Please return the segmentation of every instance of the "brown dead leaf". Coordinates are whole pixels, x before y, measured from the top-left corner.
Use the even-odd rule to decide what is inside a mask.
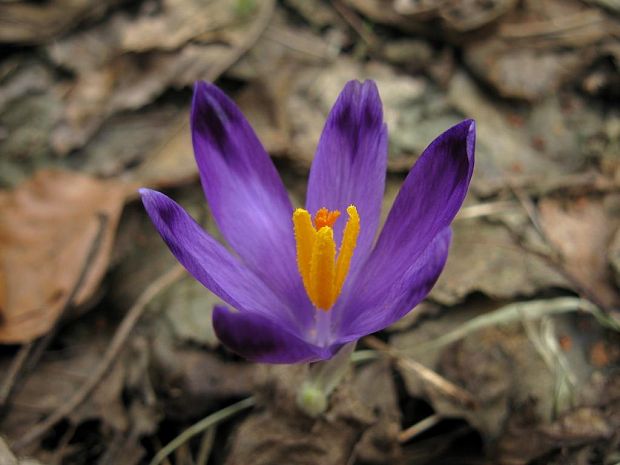
[[[249,16],[240,15],[230,2],[219,0],[206,4],[199,0],[170,0],[163,3],[157,15],[146,10],[136,17],[128,17],[124,11],[111,16],[109,20],[90,30],[81,31],[49,46],[47,51],[54,62],[75,71],[76,77],[73,81],[59,85],[57,91],[65,97],[65,106],[61,121],[52,133],[51,144],[57,154],[66,155],[72,150],[83,146],[96,132],[107,118],[123,111],[140,109],[158,98],[166,89],[188,87],[197,79],[214,80],[224,71],[253,43],[269,21],[274,1],[264,2]]]
[[[94,2],[87,0],[54,0],[47,2],[0,2],[0,42],[33,44],[42,43],[58,35],[86,17],[96,17],[104,13],[109,6],[119,1],[117,0],[110,0]]]
[[[425,0],[348,0],[348,2],[362,13],[376,22],[393,26],[408,32],[421,32],[430,36],[437,36],[438,31],[443,32],[444,38],[457,42],[460,35],[476,30],[493,23],[515,8],[518,2],[514,0],[492,0],[483,2],[468,0],[445,0],[441,1]]]
[[[12,191],[0,192],[0,343],[21,343],[30,341],[48,331],[55,323],[66,306],[84,304],[93,294],[106,270],[118,220],[128,189],[126,185],[110,181],[100,181],[75,173],[59,171],[41,171],[33,178]]]
[[[0,464],[5,465],[41,465],[40,462],[30,459],[19,460],[15,457],[1,437],[0,440]]]
[[[481,292],[495,299],[510,298],[517,296],[533,295],[543,289],[562,286],[567,287],[564,279],[540,258],[530,253],[526,253],[518,246],[505,226],[480,220],[463,220],[455,223],[453,229],[454,233],[452,246],[446,267],[430,296],[441,303],[449,305],[455,304],[474,292]]]
[[[331,396],[329,409],[325,416],[315,420],[301,413],[295,402],[299,387],[305,378],[307,367],[302,365],[263,365],[264,375],[259,391],[265,408],[251,415],[239,425],[235,433],[231,438],[230,452],[224,463],[228,465],[244,465],[250,463],[254,465],[293,464],[318,465],[337,465],[352,463],[353,450],[363,434],[378,420],[376,416],[371,407],[378,407],[376,402],[366,404],[351,381],[342,383]],[[385,388],[390,383],[379,377],[375,386],[368,388],[367,392],[381,385]],[[388,455],[391,450],[384,450]]]
[[[566,271],[584,287],[594,293],[604,305],[612,307],[620,303],[620,296],[612,284],[613,280],[607,260],[607,251],[611,241],[617,225],[613,219],[608,217],[602,202],[584,197],[574,201],[565,203],[553,198],[542,199],[539,205],[539,214],[541,225],[548,239],[552,245],[561,255]]]
[[[141,436],[153,434],[160,420],[160,410],[153,395],[153,387],[147,372],[150,354],[149,345],[144,336],[135,334],[90,395],[79,405],[66,414],[64,421],[68,428],[71,447],[57,447],[50,455],[49,436],[53,445],[55,433],[64,431],[62,426],[53,429],[48,437],[42,440],[46,445],[34,444],[30,447],[20,448],[15,442],[45,418],[62,408],[88,383],[107,348],[114,328],[101,317],[82,319],[61,332],[55,344],[63,349],[46,353],[33,372],[26,378],[14,397],[2,423],[2,433],[12,440],[13,447],[21,452],[32,454],[42,461],[48,463],[106,463],[118,465],[136,465],[145,453],[140,443]],[[0,358],[0,372],[6,368],[10,360]],[[0,464],[4,465],[1,452],[0,446]],[[81,457],[81,461],[71,460],[77,456]],[[92,329],[96,320],[96,330]]]
[[[184,112],[171,121],[165,130],[166,138],[149,153],[145,162],[140,164],[130,175],[134,179],[141,184],[159,188],[177,185],[184,182],[189,181],[197,177],[197,171],[193,153],[189,123],[188,112]]]
[[[501,96],[533,101],[542,99],[561,87],[564,83],[574,79],[602,52],[597,45],[611,38],[613,27],[610,21],[599,9],[584,7],[583,2],[562,0],[527,1],[501,23],[496,34],[491,37],[482,37],[466,45],[464,56],[466,62],[472,71],[491,84]]]
[[[218,0],[206,2],[202,0],[163,0],[156,14],[144,14],[128,28],[124,29],[121,39],[122,48],[128,51],[142,51],[156,48],[160,49],[173,50],[194,37],[220,31],[242,18],[237,9],[235,3],[225,0]]]

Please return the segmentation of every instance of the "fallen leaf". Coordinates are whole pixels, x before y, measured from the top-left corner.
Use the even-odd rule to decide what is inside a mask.
[[[120,2],[116,0],[109,0],[98,2],[92,2],[88,0],[55,0],[42,3],[20,2],[0,2],[0,42],[9,43],[36,44],[43,43],[67,30],[81,20],[101,16],[112,5]]]
[[[473,45],[466,52],[465,57],[470,68],[493,86],[502,97],[518,98],[530,101],[539,100],[556,91],[567,79],[579,74],[579,69],[585,69],[588,64],[583,53],[571,50],[560,53],[554,50],[540,50],[524,48],[517,48],[510,44],[504,44],[491,41],[487,41]]]
[[[507,180],[516,181],[525,178],[538,176],[542,173],[561,173],[566,171],[565,167],[550,160],[531,146],[528,133],[521,128],[511,125],[507,116],[513,111],[506,105],[494,100],[465,73],[457,73],[451,80],[448,92],[450,102],[463,114],[475,119],[477,123],[476,170],[473,182],[474,188],[486,195],[496,190],[498,186],[505,187]]]
[[[77,173],[58,171],[43,171],[12,191],[0,192],[0,283],[0,343],[24,343],[43,335],[55,324],[65,308],[83,304],[93,295],[106,271],[117,223],[128,190],[127,185],[111,181],[99,181]]]
[[[394,26],[406,32],[422,33],[428,36],[437,36],[439,30],[442,37],[458,44],[466,34],[497,22],[501,18],[514,9],[518,2],[514,0],[495,0],[482,2],[469,0],[445,0],[440,2],[431,0],[347,0],[350,4],[374,21],[383,24]]]
[[[341,465],[348,462],[362,434],[374,424],[377,418],[370,405],[365,403],[358,394],[352,382],[342,383],[331,396],[330,408],[324,417],[315,420],[300,412],[295,402],[299,387],[304,380],[307,367],[303,365],[275,366],[263,366],[265,374],[260,389],[265,409],[254,412],[237,427],[235,433],[231,438],[230,452],[225,461],[225,465],[268,465],[286,463],[292,463],[308,465]],[[389,381],[379,379],[374,387],[390,385]],[[373,403],[375,407],[382,402]]]
[[[176,340],[164,337],[161,332],[157,332],[153,344],[153,357],[151,370],[157,383],[157,390],[162,393],[162,402],[166,417],[178,421],[192,419],[207,415],[208,411],[218,407],[224,402],[251,395],[255,384],[255,378],[258,368],[256,364],[220,360],[215,354],[204,350],[188,347],[180,347]]]
[[[198,177],[192,144],[190,128],[187,113],[183,112],[178,117],[168,121],[168,127],[164,129],[164,137],[155,147],[149,150],[144,160],[133,170],[128,173],[130,177],[142,185],[159,188],[175,186],[192,180]]]
[[[223,0],[212,0],[206,3],[202,0],[163,0],[155,14],[142,14],[128,27],[123,29],[120,40],[121,48],[126,51],[137,52],[154,49],[174,50],[188,41],[198,36],[204,37],[210,33],[218,32],[246,19],[238,9],[235,2]]]
[[[67,160],[74,168],[86,173],[102,177],[121,176],[143,186],[150,187],[168,185],[175,185],[190,180],[197,175],[193,154],[189,129],[189,108],[188,104],[174,105],[161,104],[133,112],[114,115],[106,121],[97,133],[80,152],[79,156],[71,157]],[[184,127],[181,135],[179,127]]]
[[[78,456],[80,460],[75,463],[94,463],[104,455],[115,454],[120,446],[122,458],[118,458],[109,463],[135,465],[145,453],[140,442],[143,436],[153,434],[161,419],[160,408],[153,395],[153,388],[148,372],[150,356],[150,345],[144,336],[136,334],[121,352],[106,374],[100,379],[95,389],[63,419],[65,425],[70,425],[68,432],[72,447],[56,447],[54,457],[62,457],[62,463],[74,463],[73,457]],[[2,424],[4,433],[13,441],[17,440],[42,420],[64,406],[89,381],[108,346],[114,328],[101,315],[94,318],[85,318],[70,326],[60,334],[55,344],[63,350],[46,353],[33,372],[26,379],[15,393]],[[64,430],[61,422],[56,426],[41,441],[24,450],[29,451],[42,461],[51,456],[49,442],[58,440]],[[4,370],[10,361],[6,359],[0,361],[0,370]],[[93,332],[93,322],[97,328]],[[61,463],[60,458],[54,463]]]
[[[48,136],[62,114],[62,103],[60,97],[52,92],[53,82],[53,70],[40,60],[25,55],[13,57],[2,64],[0,72],[0,143],[0,188],[12,188],[30,177],[38,169],[48,166],[54,162]]]
[[[481,292],[495,299],[512,298],[518,296],[530,296],[544,289],[556,287],[568,287],[566,281],[554,270],[538,256],[524,251],[514,240],[506,226],[481,220],[466,219],[455,222],[453,229],[453,242],[446,267],[431,293],[431,298],[446,305],[452,305],[459,302],[474,292]]]
[[[614,413],[594,412],[592,427],[579,428],[574,418],[583,418],[581,409],[585,406],[604,405],[606,401],[588,393],[596,381],[596,368],[588,362],[586,354],[591,341],[601,338],[605,333],[592,317],[581,317],[571,314],[561,314],[551,317],[536,317],[536,312],[516,318],[499,318],[500,314],[495,312],[497,304],[477,297],[456,308],[447,309],[442,316],[422,321],[416,328],[390,337],[390,344],[404,354],[432,369],[472,394],[476,400],[477,408],[472,409],[459,405],[436,389],[425,386],[416,374],[399,366],[406,388],[410,395],[428,400],[436,412],[447,417],[463,418],[480,433],[494,459],[493,463],[524,465],[533,459],[561,446],[570,445],[572,440],[593,441],[609,435]],[[485,327],[470,331],[459,340],[449,345],[433,346],[443,335],[468,327],[468,322],[486,319]],[[562,351],[557,340],[559,334],[570,336],[575,343],[570,351]],[[546,334],[544,344],[540,346],[527,328]],[[584,322],[593,325],[586,333],[582,328]],[[552,346],[559,350],[552,352]]]
[[[574,279],[591,292],[605,305],[611,308],[620,304],[620,297],[613,283],[613,277],[607,259],[607,252],[618,224],[617,219],[610,217],[601,201],[583,197],[570,202],[566,202],[553,198],[542,199],[539,203],[539,216],[541,225],[545,232],[547,238],[559,253],[566,269]]]
[[[42,465],[41,463],[32,459],[27,459],[19,460],[15,457],[2,438],[0,436],[0,465]]]
[[[261,32],[274,3],[265,1],[252,15],[241,15],[230,2],[219,0],[210,2],[206,5],[201,0],[168,0],[163,2],[160,13],[145,11],[140,15],[132,17],[121,11],[91,30],[80,31],[62,41],[58,41],[48,47],[49,54],[56,63],[75,71],[75,79],[58,85],[60,91],[65,97],[62,119],[51,135],[51,143],[57,154],[65,155],[87,143],[107,118],[123,111],[140,109],[156,99],[169,88],[186,88],[199,79],[214,80],[233,63],[240,53],[251,45],[245,43]]]
[[[582,2],[562,0],[527,1],[499,25],[496,35],[482,37],[465,45],[464,59],[472,71],[491,85],[501,96],[532,101],[539,100],[551,94],[566,83],[580,76],[582,71],[602,52],[596,45],[612,36],[612,27],[604,14],[598,9],[585,7]]]
[[[381,360],[367,365],[358,370],[355,375],[353,388],[364,404],[372,410],[376,416],[376,420],[370,428],[365,431],[356,447],[356,459],[363,463],[389,464],[397,462],[401,452],[398,437],[401,427],[401,413],[398,406],[397,389],[389,361]]]

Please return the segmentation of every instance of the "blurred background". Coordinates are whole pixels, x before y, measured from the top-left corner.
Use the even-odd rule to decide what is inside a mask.
[[[620,213],[620,2],[613,0],[0,0],[0,464],[192,465],[571,464],[620,464],[620,234],[618,228]],[[375,79],[382,98],[391,141],[384,216],[410,167],[427,144],[447,128],[465,118],[477,119],[476,167],[471,192],[454,225],[455,234],[448,266],[427,300],[395,326],[360,342],[356,368],[334,395],[327,419],[313,422],[296,410],[294,399],[302,368],[250,365],[219,346],[210,324],[211,307],[218,300],[181,270],[153,228],[136,196],[141,185],[166,191],[216,235],[198,183],[189,130],[191,87],[199,79],[216,82],[239,104],[277,165],[296,204],[303,204],[307,173],[327,113],[346,80]],[[162,447],[198,420],[251,395],[258,403],[172,448],[170,456],[150,462]]]

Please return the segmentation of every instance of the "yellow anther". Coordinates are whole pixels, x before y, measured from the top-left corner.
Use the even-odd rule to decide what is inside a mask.
[[[306,291],[311,302],[319,309],[327,311],[333,306],[341,292],[348,273],[360,230],[360,219],[355,207],[351,205],[346,209],[349,217],[344,229],[337,259],[334,237],[333,225],[340,215],[340,211],[329,211],[325,207],[316,212],[314,226],[309,212],[303,209],[296,209],[293,215],[298,267]]]
[[[357,244],[357,240],[360,230],[360,219],[355,206],[351,205],[347,209],[347,213],[349,218],[345,226],[336,264],[335,285],[335,295],[339,296],[349,271],[350,265],[354,250]]]
[[[322,227],[326,226],[333,227],[333,226],[340,215],[340,213],[338,210],[330,211],[326,208],[321,208],[316,212],[315,217],[315,226],[316,230],[320,230]]]
[[[314,305],[318,308],[324,310],[329,310],[332,306],[334,302],[334,284],[335,268],[336,248],[333,236],[333,232],[332,228],[328,226],[324,226],[317,232],[312,254],[310,273],[310,292],[309,296]]]
[[[296,243],[297,261],[298,269],[302,277],[303,283],[307,293],[310,294],[310,267],[313,247],[315,241],[316,231],[313,227],[310,214],[304,209],[299,208],[294,211],[293,218],[294,230]]]

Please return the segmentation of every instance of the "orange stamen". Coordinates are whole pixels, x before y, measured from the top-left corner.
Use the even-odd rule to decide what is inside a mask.
[[[326,225],[333,229],[333,226],[340,215],[340,211],[336,210],[330,211],[326,208],[321,208],[316,212],[315,217],[315,227],[317,231]]]
[[[295,235],[298,267],[304,286],[309,298],[317,308],[326,311],[332,307],[341,293],[348,272],[360,229],[360,219],[355,207],[351,204],[347,209],[349,218],[345,226],[338,254],[336,256],[336,246],[333,236],[333,226],[340,215],[340,211],[329,211],[326,207],[316,211],[314,225],[312,225],[310,214],[305,209],[296,209],[293,215],[293,222]]]

